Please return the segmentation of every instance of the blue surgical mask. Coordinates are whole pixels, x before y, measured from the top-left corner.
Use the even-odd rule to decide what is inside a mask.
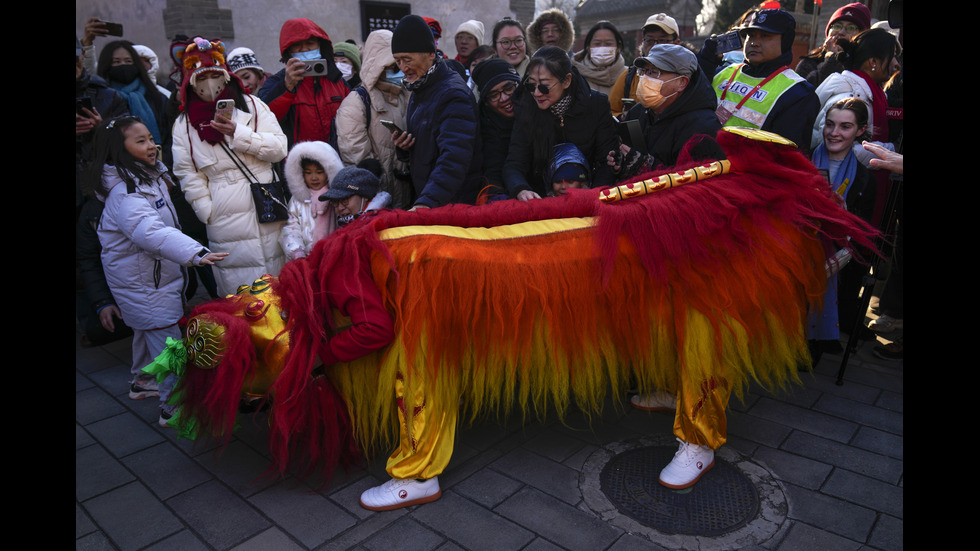
[[[291,56],[302,61],[308,61],[317,59],[321,59],[320,51],[318,47],[317,49],[306,51],[293,53]]]
[[[386,70],[384,81],[400,86],[404,77],[404,73],[399,69],[395,71],[390,70]]]

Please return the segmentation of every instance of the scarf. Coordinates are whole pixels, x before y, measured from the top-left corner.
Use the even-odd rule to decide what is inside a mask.
[[[412,82],[403,81],[402,85],[408,90],[413,92],[419,90],[433,73],[440,62],[441,58],[437,55],[431,67],[421,76],[419,78]]]
[[[550,106],[549,109],[554,116],[558,117],[562,117],[567,111],[571,105],[572,101],[571,93],[566,93],[557,101]]]
[[[151,133],[156,143],[162,143],[161,138],[160,131],[157,124],[156,117],[145,97],[145,88],[141,79],[137,78],[130,83],[125,85],[112,81],[109,85],[122,95],[127,101],[130,113],[132,115],[139,118],[147,127]]]
[[[852,149],[841,162],[837,170],[831,174],[831,166],[832,162],[830,159],[824,143],[822,141],[812,154],[812,161],[815,167],[819,170],[827,170],[830,178],[830,183],[832,190],[846,200],[848,191],[850,190],[856,177],[858,160]]]
[[[595,88],[600,87],[610,89],[615,83],[620,75],[626,68],[623,56],[619,54],[616,60],[610,64],[605,66],[596,66],[588,56],[584,56],[582,60],[578,61],[573,57],[573,62],[581,75]]]
[[[232,95],[231,91],[227,86],[214,102],[206,102],[202,100],[195,94],[188,94],[188,105],[186,111],[192,126],[196,129],[201,140],[214,145],[220,142],[224,141],[224,135],[209,125],[215,116],[217,99],[231,99]]]
[[[871,103],[869,106],[872,112],[873,124],[871,141],[875,141],[888,142],[887,112],[888,100],[886,95],[882,88],[868,75],[859,69],[855,69],[851,72],[862,78],[867,84],[872,93]]]
[[[331,234],[337,227],[337,218],[331,201],[320,201],[318,196],[311,198],[311,211],[314,218],[314,224],[312,232],[312,245]],[[326,193],[326,189],[322,191]]]

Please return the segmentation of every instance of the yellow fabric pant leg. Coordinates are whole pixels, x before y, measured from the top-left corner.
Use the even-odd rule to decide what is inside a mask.
[[[417,384],[412,397],[405,397],[405,382],[400,378],[396,380],[395,389],[399,407],[398,413],[400,426],[399,446],[388,459],[386,469],[391,477],[401,479],[411,478],[428,479],[441,474],[450,461],[453,450],[458,410],[448,408],[444,411],[436,411],[426,404],[426,384]],[[406,416],[406,408],[414,408],[410,424]]]
[[[688,443],[706,446],[714,450],[722,446],[727,441],[727,425],[726,410],[731,391],[730,384],[724,377],[712,376],[696,385],[690,385],[685,377],[681,376],[673,431],[675,436]]]

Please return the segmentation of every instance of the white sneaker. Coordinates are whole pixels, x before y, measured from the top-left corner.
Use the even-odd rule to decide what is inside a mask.
[[[659,482],[666,487],[674,489],[683,489],[694,485],[702,475],[714,466],[714,451],[706,446],[694,445],[679,439],[680,447],[673,459],[660,473]]]
[[[671,411],[676,410],[676,406],[677,400],[675,395],[661,390],[659,390],[652,394],[632,396],[630,400],[632,407],[645,411]]]
[[[362,493],[360,499],[361,506],[371,511],[386,511],[434,501],[441,497],[441,492],[438,482],[438,476],[427,480],[407,479],[392,479],[381,485],[367,490]]]

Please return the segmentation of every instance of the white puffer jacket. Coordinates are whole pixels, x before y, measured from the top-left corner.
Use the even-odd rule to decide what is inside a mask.
[[[317,162],[324,168],[329,182],[343,166],[340,156],[329,144],[317,142],[302,142],[294,145],[286,160],[284,172],[292,196],[289,202],[289,219],[282,229],[279,241],[288,261],[307,256],[314,243],[313,232],[319,217],[327,217],[319,222],[329,230],[336,228],[336,216],[330,202],[317,200],[319,195],[326,192],[329,185],[319,190],[317,197],[313,197],[310,189],[304,183],[302,159],[311,159]]]
[[[286,259],[277,240],[284,222],[259,224],[248,179],[220,145],[212,145],[202,140],[195,129],[190,126],[187,115],[182,113],[175,122],[173,130],[174,173],[180,180],[184,195],[200,220],[206,224],[211,250],[229,253],[222,262],[216,264],[214,272],[219,295],[235,294],[238,285],[248,285],[264,274],[278,275]],[[237,125],[234,135],[224,141],[261,183],[273,181],[272,163],[282,160],[287,154],[287,140],[275,116],[258,97],[245,95],[249,111],[235,110],[233,118]]]
[[[855,97],[864,101],[868,106],[868,129],[874,128],[872,101],[872,91],[865,80],[851,71],[846,70],[840,73],[832,73],[817,87],[816,92],[822,107],[816,119],[813,130],[810,150],[815,149],[823,140],[823,129],[825,125],[826,114],[830,107],[840,100],[850,97]]]
[[[355,90],[346,97],[339,108],[335,121],[338,132],[338,152],[345,166],[353,166],[366,158],[374,158],[381,163],[383,170],[380,189],[392,194],[392,207],[404,209],[412,205],[412,193],[410,184],[395,178],[393,170],[406,170],[406,164],[396,160],[392,132],[380,124],[381,119],[391,121],[404,130],[410,93],[402,87],[381,80],[386,68],[395,63],[391,49],[391,30],[377,30],[370,33],[364,44],[360,74],[362,85],[368,92],[371,110],[369,126],[366,107],[360,94]]]
[[[107,195],[103,198],[105,205],[98,227],[98,234],[102,249],[101,256],[106,280],[126,324],[134,329],[147,330],[171,326],[183,316],[184,266],[196,265],[208,251],[199,243],[181,232],[167,186],[166,166],[157,161],[158,176],[149,182],[130,177],[133,185],[127,184],[114,166],[105,166],[102,173]]]

